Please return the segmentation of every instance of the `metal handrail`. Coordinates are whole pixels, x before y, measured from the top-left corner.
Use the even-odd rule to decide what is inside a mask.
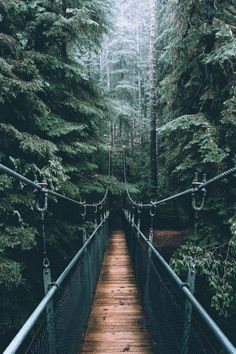
[[[27,178],[2,164],[0,164],[0,171],[22,182],[27,185],[32,186],[35,190],[39,191],[43,191],[47,193],[47,194],[69,202],[84,207],[82,206],[93,207],[103,205],[108,195],[108,189],[107,187],[104,196],[102,200],[96,203],[92,204],[87,204],[89,203],[79,201],[57,192],[51,190],[46,188],[42,185]]]
[[[62,284],[78,261],[84,253],[87,248],[94,238],[97,233],[105,223],[109,216],[109,212],[107,212],[104,218],[93,232],[86,242],[85,242],[83,246],[74,257],[69,264],[56,281],[51,284],[51,288],[22,327],[3,353],[4,354],[15,354],[29,334],[45,310],[47,306],[53,298]]]
[[[206,324],[211,330],[223,347],[225,351],[229,354],[236,354],[236,348],[230,341],[215,322],[209,315],[188,288],[187,284],[181,281],[181,280],[178,276],[164,259],[153,245],[145,236],[132,219],[128,214],[126,210],[123,210],[125,216],[127,220],[152,251],[154,255],[159,261],[186,297],[191,303],[197,312],[205,322]]]

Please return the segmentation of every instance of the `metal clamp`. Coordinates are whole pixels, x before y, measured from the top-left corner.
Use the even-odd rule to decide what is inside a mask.
[[[44,213],[47,211],[48,207],[48,192],[47,187],[48,185],[46,180],[45,180],[41,183],[39,183],[37,182],[38,185],[41,186],[41,191],[35,191],[36,194],[37,192],[37,196],[36,207],[39,212]],[[43,195],[43,199],[41,202],[40,199],[40,195]],[[39,204],[42,202],[42,205]]]
[[[81,215],[83,218],[84,219],[87,213],[87,207],[85,203],[83,206],[84,209],[82,213],[81,214]]]
[[[49,257],[44,257],[43,261],[43,265],[44,269],[48,269],[50,266],[50,262],[48,258]]]
[[[196,268],[196,261],[194,257],[191,257],[191,259],[189,265],[189,269],[191,272],[195,272]]]
[[[83,244],[85,244],[87,240],[87,233],[85,228],[83,231]]]
[[[153,239],[154,233],[153,227],[150,227],[149,234],[149,240],[152,244],[153,243]]]
[[[200,189],[200,192],[198,188],[206,182],[206,174],[203,175],[203,180],[201,181],[198,180],[198,173],[195,173],[195,178],[193,182],[192,183],[193,190],[192,195],[192,206],[195,211],[201,211],[203,208],[204,207],[206,194],[207,192],[205,188]],[[201,200],[198,200],[197,202],[197,194],[200,193],[201,193]]]
[[[156,206],[154,202],[152,201],[151,200],[150,212],[150,216],[153,217],[155,216],[156,212]]]
[[[138,214],[141,214],[143,205],[142,204],[141,202],[138,206],[137,210]]]
[[[183,287],[188,287],[186,288],[190,289],[190,284],[187,282],[182,282],[180,285],[181,290]]]
[[[59,289],[60,285],[56,282],[51,282],[48,287],[48,291],[49,290],[54,286],[58,289]]]

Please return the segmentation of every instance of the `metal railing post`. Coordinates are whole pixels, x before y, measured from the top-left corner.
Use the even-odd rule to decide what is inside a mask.
[[[135,212],[134,208],[132,208],[131,213],[131,225],[132,223],[131,230],[131,234],[130,238],[131,242],[130,247],[132,259],[134,259],[135,255],[135,239],[134,224],[135,216]]]
[[[30,335],[31,331],[37,329],[36,326],[41,317],[45,314],[47,307],[56,295],[59,288],[63,286],[64,282],[68,277],[72,270],[76,265],[81,258],[85,256],[85,251],[88,246],[93,242],[98,232],[103,226],[105,221],[102,221],[98,226],[93,232],[83,246],[77,253],[68,265],[64,270],[56,281],[50,284],[47,294],[45,296],[22,327],[19,331],[5,350],[3,354],[13,354],[21,352],[21,347],[24,342],[28,337]],[[49,282],[49,276],[47,280]],[[31,347],[33,344],[31,342]]]
[[[149,292],[150,274],[151,267],[152,249],[154,233],[154,219],[156,211],[154,207],[153,209],[153,205],[151,205],[150,210],[151,224],[149,232],[148,241],[149,241],[147,258],[146,277],[145,289],[144,296],[144,300],[146,304],[148,302]]]
[[[150,246],[148,248],[147,264],[146,269],[146,279],[145,286],[144,299],[145,303],[148,303],[149,301],[148,296],[149,298],[149,290],[150,276],[151,264],[152,250]],[[153,228],[151,227],[149,232],[149,236],[148,241],[149,239],[150,244],[153,244]]]
[[[139,238],[140,240],[139,233],[138,231],[136,234],[136,239],[135,256],[135,271],[138,267],[139,253],[138,247],[139,245]],[[141,224],[141,211],[139,208],[138,210],[137,213],[138,211],[137,226],[138,230],[140,230]]]
[[[91,263],[90,261],[88,247],[86,247],[84,257],[86,258],[86,262],[88,274],[87,278],[89,290],[90,299],[92,302],[92,296],[93,292],[92,287],[92,280],[91,267]],[[83,231],[83,243],[84,245],[87,241],[87,234],[85,228]]]
[[[48,208],[48,199],[47,182],[45,179],[42,183],[38,183],[37,178],[35,183],[42,188],[40,191],[36,190],[34,191],[36,194],[36,209],[40,212],[41,216],[41,234],[43,246],[43,276],[44,292],[46,296],[48,292],[52,283],[52,279],[50,266],[50,262],[47,255],[46,235],[45,230],[45,216],[47,212]],[[47,331],[49,351],[53,354],[56,353],[56,338],[54,308],[53,302],[51,299],[46,306]]]
[[[186,298],[185,309],[184,316],[184,320],[183,333],[181,349],[181,354],[188,354],[189,352],[189,341],[191,333],[192,321],[192,316],[193,306],[191,302]],[[196,267],[195,260],[191,259],[189,268],[188,273],[188,277],[187,282],[190,290],[192,294],[194,294],[195,288],[196,271]]]
[[[151,265],[149,257],[150,256],[154,259],[165,272],[173,283],[180,289],[180,291],[186,300],[185,313],[185,319],[183,329],[183,334],[182,339],[180,336],[180,347],[181,353],[189,353],[190,347],[190,341],[192,342],[191,334],[192,324],[192,312],[195,311],[196,313],[207,327],[211,336],[214,336],[217,341],[217,345],[220,345],[222,349],[222,353],[232,354],[236,354],[236,348],[222,331],[195,297],[193,294],[195,281],[195,271],[194,267],[189,273],[188,282],[190,284],[183,283],[178,276],[157,250],[152,243],[152,239],[153,235],[149,235],[149,240],[135,224],[133,224],[130,216],[130,212],[123,210],[129,226],[134,225],[134,229],[139,235],[140,239],[150,250],[148,253],[149,264]],[[144,288],[144,300],[145,304],[148,299],[149,291],[150,271]],[[201,190],[202,186],[198,188]]]
[[[54,311],[54,307],[53,302],[51,299],[46,306],[47,327],[48,339],[49,349],[50,353],[55,354],[56,354],[57,350],[56,339],[55,320]],[[45,295],[47,294],[49,290],[52,283],[52,279],[51,274],[50,265],[46,266],[45,264],[43,271],[43,278]]]

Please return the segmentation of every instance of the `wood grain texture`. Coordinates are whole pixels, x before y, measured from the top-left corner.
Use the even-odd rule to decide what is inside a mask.
[[[87,325],[83,344],[81,349],[80,354],[93,353],[128,353],[149,354],[153,353],[152,346],[139,296],[134,274],[132,268],[124,234],[120,230],[112,233],[108,246],[96,291],[93,305]]]

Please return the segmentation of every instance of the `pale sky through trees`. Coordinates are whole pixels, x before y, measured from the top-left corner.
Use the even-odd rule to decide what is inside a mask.
[[[108,36],[105,36],[100,59],[100,69],[102,85],[108,94],[110,101],[114,111],[111,126],[113,137],[113,144],[116,139],[120,140],[127,139],[132,144],[138,139],[140,142],[141,137],[147,134],[148,119],[147,112],[149,90],[148,83],[150,64],[150,26],[150,17],[148,1],[132,0],[124,2],[115,0],[111,18],[112,28]]]

